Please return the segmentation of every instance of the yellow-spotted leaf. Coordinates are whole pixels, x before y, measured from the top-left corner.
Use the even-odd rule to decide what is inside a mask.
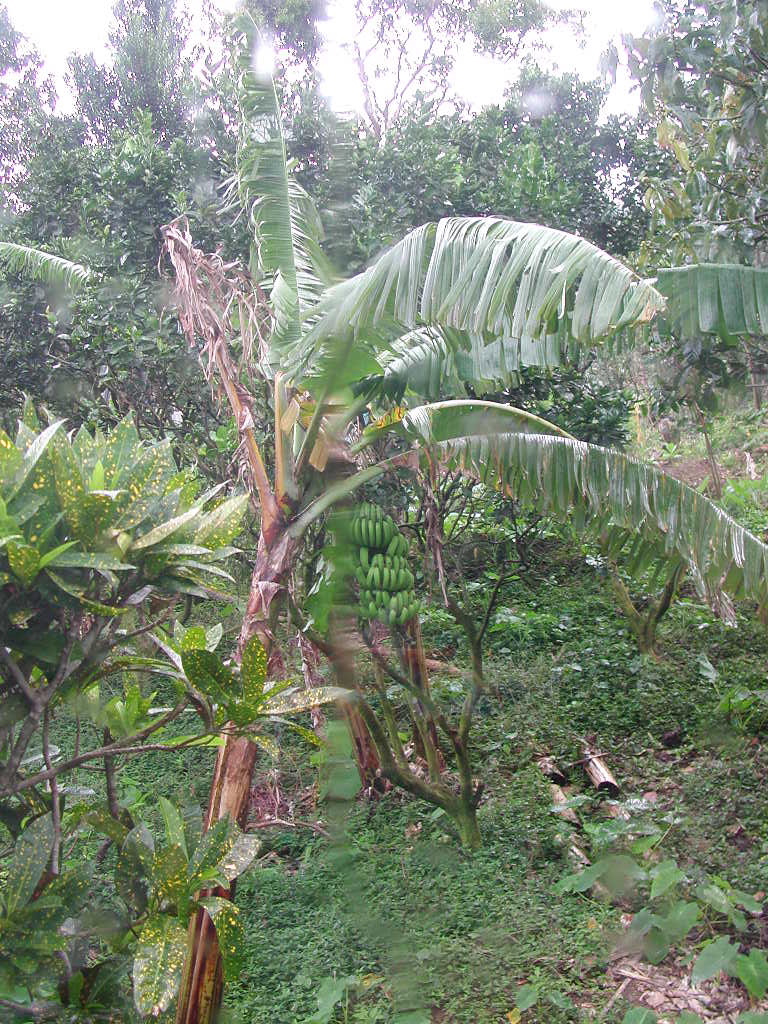
[[[248,833],[240,833],[237,837],[232,847],[218,863],[217,870],[221,876],[231,881],[238,877],[249,867],[261,848],[261,841],[257,835]]]
[[[267,675],[267,668],[268,660],[266,651],[259,637],[255,634],[247,642],[243,650],[241,665],[241,678],[244,703],[257,707],[261,700]]]
[[[123,470],[133,465],[135,452],[140,443],[138,434],[130,416],[117,424],[106,440],[101,450],[101,460],[104,470],[104,475],[107,486],[114,486]]]
[[[40,570],[40,555],[37,549],[30,545],[11,542],[7,545],[7,551],[9,566],[15,577],[26,587],[30,587]]]
[[[194,544],[204,545],[211,549],[215,549],[231,543],[240,534],[242,521],[249,500],[248,495],[239,495],[227,500],[202,518],[194,538]]]
[[[197,508],[193,508],[155,527],[133,541],[131,546],[132,550],[143,550],[159,544],[169,536],[176,532],[183,526],[200,515]]]
[[[154,857],[152,869],[152,884],[154,892],[160,901],[167,902],[177,906],[184,903],[188,896],[188,860],[181,846],[174,844],[156,852]]]
[[[219,704],[226,704],[236,696],[237,689],[233,675],[222,663],[216,655],[206,650],[194,649],[181,652],[182,666],[185,674],[190,683],[198,690]]]
[[[35,820],[19,837],[14,848],[14,855],[8,867],[4,885],[4,898],[6,913],[10,918],[16,910],[22,908],[28,903],[48,862],[54,838],[52,819],[49,814]]]
[[[225,878],[219,874],[218,867],[234,847],[240,834],[239,830],[227,817],[218,821],[205,831],[190,860],[189,867],[189,878],[191,883],[201,883],[214,878]]]
[[[277,743],[270,737],[263,734],[255,734],[249,733],[249,739],[275,760],[279,757],[280,749]]]
[[[140,1014],[156,1017],[168,1009],[178,990],[186,949],[186,930],[177,918],[166,916],[158,916],[149,919],[140,933],[133,966],[133,984],[135,1005]]]
[[[233,981],[238,979],[242,970],[245,945],[245,935],[243,925],[237,909],[231,901],[218,897],[209,896],[198,901],[209,913],[215,927],[226,981]]]
[[[4,431],[0,429],[0,485],[4,488],[8,485],[15,475],[22,461],[22,455],[11,439]]]
[[[64,421],[60,420],[52,424],[36,436],[34,438],[26,449],[14,476],[10,489],[6,496],[6,501],[10,502],[21,490],[24,484],[53,439],[62,426]]]
[[[207,649],[206,632],[204,628],[200,626],[191,626],[185,632],[178,645],[178,650],[182,652],[194,650],[203,650]]]
[[[315,706],[340,700],[340,701],[349,700],[351,691],[338,687],[326,686],[302,690],[298,690],[278,696],[267,701],[263,710],[270,715],[281,715],[299,712],[308,710]]]

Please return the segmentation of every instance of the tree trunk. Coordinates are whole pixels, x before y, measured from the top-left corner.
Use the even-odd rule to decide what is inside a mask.
[[[363,789],[367,795],[372,796],[381,788],[379,781],[381,774],[381,766],[379,758],[366,725],[355,706],[349,704],[344,707],[343,711],[353,744],[355,758]]]
[[[714,453],[709,432],[707,428],[706,417],[698,404],[694,403],[694,410],[698,424],[704,438],[707,455],[707,460],[710,467],[712,488],[714,496],[718,501],[722,498],[723,486],[723,480]]]
[[[403,667],[416,689],[428,695],[430,694],[429,678],[419,618],[416,614],[406,623],[402,651]],[[444,769],[445,763],[440,748],[437,730],[433,717],[420,705],[420,711],[426,723],[428,739],[434,750],[440,772]],[[429,753],[426,749],[424,741],[418,730],[414,725],[413,734],[414,747],[417,754],[425,760],[429,761]]]
[[[457,828],[461,845],[471,851],[479,850],[482,845],[482,839],[477,820],[477,809],[472,801],[457,800],[456,804],[448,811]]]
[[[279,523],[271,532],[271,536],[260,535],[257,557],[252,577],[251,588],[238,646],[238,659],[248,639],[258,633],[269,656],[269,671],[271,676],[281,671],[282,657],[274,642],[270,610],[275,597],[283,589],[298,547]],[[190,919],[188,935],[188,952],[183,972],[177,1006],[176,1024],[212,1024],[221,1001],[223,984],[222,964],[214,925],[206,911],[200,910]],[[206,828],[221,818],[230,817],[244,829],[247,819],[252,778],[258,747],[245,737],[227,736],[217,756],[205,823]],[[235,890],[233,884],[230,889],[216,888],[212,894],[231,899]]]
[[[762,385],[748,341],[743,340],[742,344],[745,352],[748,369],[750,377],[750,383],[753,399],[753,403],[755,411],[760,411],[762,404]]]

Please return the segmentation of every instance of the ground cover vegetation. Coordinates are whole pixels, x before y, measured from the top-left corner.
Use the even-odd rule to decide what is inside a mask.
[[[9,1019],[233,1021],[613,1021],[627,1023],[766,1020],[765,613],[768,566],[762,350],[768,306],[758,199],[764,148],[759,63],[766,16],[760,3],[664,4],[664,17],[648,36],[624,43],[646,107],[637,118],[600,119],[605,85],[552,72],[547,29],[579,19],[537,3],[354,3],[351,51],[366,104],[359,119],[334,116],[320,92],[321,4],[252,1],[231,18],[212,13],[193,48],[187,14],[170,0],[119,0],[106,63],[79,55],[69,65],[75,112],[61,116],[39,58],[0,9],[2,152],[0,267],[4,434],[0,435],[0,613],[2,620],[0,1007]],[[451,89],[459,45],[511,61],[519,75],[501,104],[473,113]],[[277,48],[274,80],[254,59],[270,36]]]

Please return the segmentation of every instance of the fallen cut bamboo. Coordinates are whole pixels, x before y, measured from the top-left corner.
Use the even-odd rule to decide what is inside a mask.
[[[583,749],[584,758],[583,763],[586,774],[596,789],[609,793],[612,797],[617,797],[620,791],[619,786],[604,760],[603,755],[595,752],[585,745]]]
[[[567,776],[559,767],[552,756],[548,755],[542,755],[536,762],[539,768],[546,777],[559,786],[564,785],[567,781]]]
[[[567,798],[561,787],[555,783],[551,783],[550,786],[553,802],[556,808],[555,813],[561,818],[576,826],[580,827],[581,823],[576,813],[572,808],[567,806]]]

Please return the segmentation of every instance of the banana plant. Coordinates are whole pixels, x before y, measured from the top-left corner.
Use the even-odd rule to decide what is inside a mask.
[[[199,351],[208,375],[218,379],[233,410],[261,518],[259,545],[239,645],[241,658],[252,636],[261,638],[273,677],[282,677],[273,627],[309,529],[335,507],[351,501],[357,491],[396,468],[405,469],[427,454],[493,487],[508,488],[585,525],[618,521],[645,538],[662,539],[664,556],[675,554],[712,586],[741,589],[762,599],[768,550],[702,496],[619,453],[580,444],[524,410],[471,400],[422,402],[456,394],[463,385],[510,379],[521,366],[556,366],[597,345],[626,346],[662,312],[666,300],[654,284],[583,239],[554,229],[497,218],[450,218],[415,229],[358,276],[334,285],[320,247],[319,220],[309,198],[290,177],[274,84],[253,70],[254,25],[241,19],[239,91],[241,126],[237,173],[230,193],[231,203],[245,211],[255,234],[249,273],[195,248],[185,220],[164,228],[165,249],[176,276],[176,307],[188,343]],[[178,1024],[210,1021],[221,989],[219,956],[204,915],[192,933],[177,1011]],[[219,751],[206,823],[243,814],[257,747],[245,738],[228,737]],[[266,384],[274,410],[274,471],[271,477],[252,422],[256,387]],[[411,408],[393,416],[392,396],[406,396]],[[366,723],[375,734],[377,721],[366,713]]]

